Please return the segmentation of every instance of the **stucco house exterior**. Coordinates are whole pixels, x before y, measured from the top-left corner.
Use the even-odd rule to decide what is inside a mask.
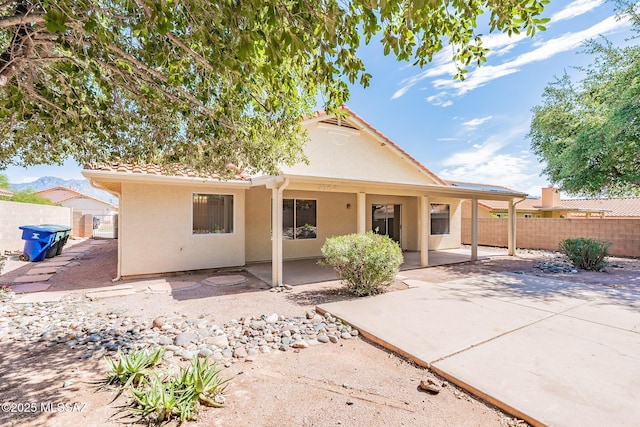
[[[83,214],[100,215],[98,216],[117,214],[118,207],[106,202],[79,192],[73,189],[62,186],[58,186],[39,191],[34,193],[49,200],[53,203],[66,207],[72,208],[77,212],[82,212]]]
[[[429,250],[457,248],[461,245],[461,200],[470,200],[475,214],[471,220],[477,229],[477,200],[482,199],[503,200],[513,209],[514,203],[524,198],[525,194],[509,191],[496,192],[454,187],[438,177],[397,145],[352,111],[345,107],[348,117],[341,119],[323,112],[302,122],[310,138],[305,150],[309,163],[282,168],[279,175],[248,176],[240,174],[233,180],[221,180],[216,177],[199,177],[188,171],[166,175],[160,167],[124,165],[89,165],[81,172],[95,185],[116,195],[119,200],[118,273],[120,277],[244,265],[257,262],[272,262],[272,285],[282,284],[283,260],[320,257],[320,249],[328,237],[371,230],[388,235],[399,243],[404,251],[419,251],[421,265],[428,266]],[[515,248],[515,220],[509,222],[510,237],[509,252],[513,255]],[[477,259],[477,238],[470,257]]]

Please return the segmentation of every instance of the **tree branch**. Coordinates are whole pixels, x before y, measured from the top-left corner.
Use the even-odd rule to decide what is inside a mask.
[[[32,13],[34,14],[23,15],[19,15],[4,17],[0,18],[0,28],[4,29],[21,25],[34,24],[40,24],[45,22],[44,13]]]

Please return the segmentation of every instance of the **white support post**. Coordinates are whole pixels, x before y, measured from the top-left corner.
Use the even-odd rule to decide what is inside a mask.
[[[508,256],[515,256],[516,229],[516,215],[515,206],[513,200],[509,200],[508,211]]]
[[[420,225],[419,223],[420,235],[420,261],[422,267],[428,267],[429,263],[429,256],[428,252],[429,248],[430,222],[430,208],[428,196],[419,196],[419,202],[420,208],[419,217]]]
[[[366,231],[366,220],[367,216],[366,207],[366,193],[360,191],[357,195],[357,208],[356,206],[357,214],[357,233],[364,234]]]
[[[279,195],[278,188],[274,186],[272,189],[272,227],[271,225],[272,233],[272,284],[271,282],[272,287],[278,286],[281,277],[282,265],[281,253],[282,231],[282,201]]]
[[[476,261],[478,258],[478,199],[472,199],[472,230],[471,261]]]
[[[283,232],[282,228],[283,218],[283,192],[289,183],[289,179],[285,177],[284,181],[275,181],[268,186],[272,189],[272,277],[271,287],[275,287],[283,284]]]

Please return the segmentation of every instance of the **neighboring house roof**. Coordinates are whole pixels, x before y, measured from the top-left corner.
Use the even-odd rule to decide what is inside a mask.
[[[640,217],[640,197],[631,197],[629,198],[617,198],[595,199],[570,199],[562,200],[562,204],[573,209],[590,210],[598,210],[605,211],[607,217]]]
[[[584,199],[561,199],[561,206],[549,207],[542,207],[540,198],[530,199],[526,199],[515,206],[518,211],[560,211],[565,210],[583,212],[605,212],[606,217],[640,217],[640,197],[634,197],[630,198]],[[508,208],[508,202],[496,200],[482,200],[481,202],[491,210],[498,211],[506,211]]]
[[[13,196],[13,192],[12,192],[9,190],[2,188],[0,188],[0,196]]]
[[[61,204],[67,201],[79,198],[83,198],[93,200],[108,206],[114,209],[117,209],[117,206],[103,200],[98,199],[94,197],[81,193],[76,190],[67,187],[61,186],[57,186],[51,188],[39,191],[35,193],[50,200],[53,204]],[[55,193],[59,192],[59,194]],[[54,194],[47,194],[52,193]]]

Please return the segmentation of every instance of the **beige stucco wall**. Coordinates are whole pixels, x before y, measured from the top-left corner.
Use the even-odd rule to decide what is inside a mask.
[[[356,194],[327,192],[291,191],[285,190],[283,194],[284,198],[313,199],[317,201],[317,238],[313,239],[293,240],[283,240],[283,259],[295,259],[321,256],[320,249],[328,237],[347,234],[356,232]],[[247,191],[246,204],[246,262],[271,261],[271,191],[262,187],[257,187]]]
[[[72,226],[72,210],[66,207],[62,207],[5,201],[0,201],[0,253],[4,253],[5,250],[12,251],[18,251],[23,249],[25,243],[22,239],[22,231],[17,227],[25,225],[56,224],[67,226]]]
[[[224,188],[213,186],[170,185],[151,185],[135,183],[122,183],[122,190],[119,227],[121,250],[121,275],[126,276],[244,265],[245,239],[245,190]],[[217,194],[234,194],[234,234],[218,234],[192,235],[192,193]]]
[[[309,160],[309,164],[300,164],[290,167],[282,167],[283,173],[288,174],[322,177],[329,177],[339,179],[366,180],[385,182],[419,184],[427,184],[434,183],[433,179],[420,170],[418,166],[398,155],[387,145],[383,144],[365,131],[357,131],[325,124],[314,123],[306,126],[309,134],[310,140],[305,148],[305,154]]]
[[[470,219],[472,216],[472,206],[470,200],[463,200],[461,206],[461,217],[464,221],[464,219]],[[478,206],[478,218],[492,218],[491,210],[487,208],[482,206]]]
[[[317,227],[318,235],[317,239],[283,240],[283,259],[293,259],[317,257],[321,255],[320,249],[328,237],[356,233],[357,213],[357,193],[324,192],[284,190],[284,198],[317,199]],[[246,198],[246,262],[271,261],[271,191],[261,186],[247,191]],[[406,196],[367,194],[365,212],[367,231],[372,229],[371,207],[375,204],[401,204],[401,246],[403,250],[414,251],[419,250],[418,197]],[[429,250],[460,248],[461,227],[460,222],[461,210],[459,200],[453,199],[430,198],[429,203],[450,203],[450,234],[429,237]]]
[[[460,247],[461,243],[461,227],[462,213],[461,202],[459,199],[437,198],[429,198],[429,204],[435,203],[438,204],[450,204],[450,233],[443,235],[431,235],[429,238],[429,250],[455,249]]]

